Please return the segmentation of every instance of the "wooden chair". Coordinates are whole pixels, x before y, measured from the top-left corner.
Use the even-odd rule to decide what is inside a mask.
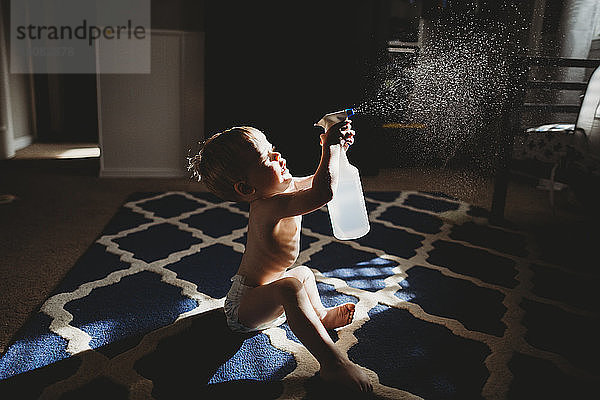
[[[512,156],[513,160],[530,161],[549,166],[550,172],[549,177],[539,179],[537,187],[549,191],[550,203],[553,209],[555,205],[554,197],[556,190],[562,190],[568,188],[567,174],[562,175],[561,180],[557,180],[557,172],[560,168],[564,171],[571,167],[571,163],[577,163],[587,171],[591,172],[597,168],[596,164],[600,158],[600,68],[596,68],[589,80],[580,106],[577,119],[575,124],[556,123],[543,125],[527,129],[516,136],[513,145]]]
[[[514,62],[515,79],[519,81],[519,92],[506,112],[505,123],[507,134],[500,153],[499,164],[496,174],[491,214],[491,219],[500,222],[503,218],[507,187],[511,175],[518,174],[538,178],[538,188],[549,190],[550,204],[555,211],[555,191],[567,188],[569,172],[575,167],[591,176],[600,175],[600,60],[587,60],[533,57],[523,57]],[[534,66],[595,68],[588,82],[527,81],[529,69]],[[526,89],[541,88],[570,90],[585,88],[581,103],[577,105],[524,103]],[[577,112],[576,124],[562,123],[550,123],[530,128],[522,128],[522,112],[533,109],[560,112]]]

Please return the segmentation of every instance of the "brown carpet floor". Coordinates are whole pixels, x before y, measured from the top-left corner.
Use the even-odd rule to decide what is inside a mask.
[[[204,191],[203,185],[188,179],[103,179],[98,177],[98,159],[72,160],[32,160],[14,159],[0,162],[0,194],[11,194],[17,197],[15,201],[0,205],[0,352],[4,351],[17,331],[31,313],[37,311],[48,295],[101,232],[106,224],[131,192],[175,190]],[[537,190],[530,184],[512,181],[509,188],[505,215],[507,220],[534,234],[539,246],[559,264],[568,267],[575,264],[588,263],[592,267],[592,250],[599,244],[598,235],[594,233],[595,222],[588,212],[569,199],[568,193],[561,193],[557,199],[555,216],[549,204],[547,192]],[[364,191],[421,190],[443,192],[470,203],[490,209],[493,186],[491,180],[461,171],[412,169],[382,169],[377,176],[364,176],[363,181]]]

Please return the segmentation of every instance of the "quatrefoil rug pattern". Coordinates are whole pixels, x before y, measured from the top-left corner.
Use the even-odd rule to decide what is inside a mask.
[[[350,241],[337,241],[332,234],[326,207],[304,216],[298,264],[307,265],[315,274],[324,304],[330,306],[350,301],[357,305],[353,323],[330,333],[334,340],[371,378],[376,399],[466,399],[583,398],[596,391],[600,382],[598,294],[599,275],[567,270],[538,255],[527,234],[512,227],[489,225],[487,211],[438,193],[404,192],[366,192],[371,229],[365,237]],[[201,192],[134,193],[36,314],[26,323],[0,360],[0,397],[5,393],[19,393],[18,398],[76,399],[80,398],[143,399],[169,399],[191,394],[198,398],[228,398],[239,395],[256,398],[307,399],[322,398],[327,389],[318,376],[319,365],[285,324],[256,334],[240,335],[228,331],[221,306],[244,250],[248,208]]]

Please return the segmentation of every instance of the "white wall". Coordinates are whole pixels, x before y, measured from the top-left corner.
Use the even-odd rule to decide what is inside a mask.
[[[8,12],[7,1],[3,0],[0,3],[0,158],[10,158],[14,156],[16,151],[32,143],[35,132],[35,123],[34,100],[32,93],[33,82],[31,75],[17,74],[10,74],[8,58]]]
[[[32,75],[16,74],[11,74],[9,78],[10,91],[11,99],[12,123],[14,138],[15,149],[18,150],[27,146],[32,143],[35,136],[35,127],[34,98],[32,90],[33,86]]]
[[[100,176],[105,177],[179,177],[187,175],[186,158],[188,150],[194,148],[194,143],[201,140],[204,135],[204,86],[203,57],[204,36],[203,32],[189,32],[162,30],[152,30],[151,35],[151,74],[98,74],[98,102],[99,134],[101,153],[101,163]]]

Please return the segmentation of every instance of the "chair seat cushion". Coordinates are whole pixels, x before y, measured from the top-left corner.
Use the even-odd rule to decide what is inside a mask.
[[[515,137],[513,149],[513,158],[522,160],[527,159],[531,159],[543,162],[554,163],[559,162],[567,153],[568,146],[573,146],[576,139],[574,124],[549,124],[533,128],[530,128]]]
[[[549,124],[543,125],[536,127],[526,129],[528,133],[543,132],[571,132],[575,130],[575,124],[558,123],[553,124]]]

